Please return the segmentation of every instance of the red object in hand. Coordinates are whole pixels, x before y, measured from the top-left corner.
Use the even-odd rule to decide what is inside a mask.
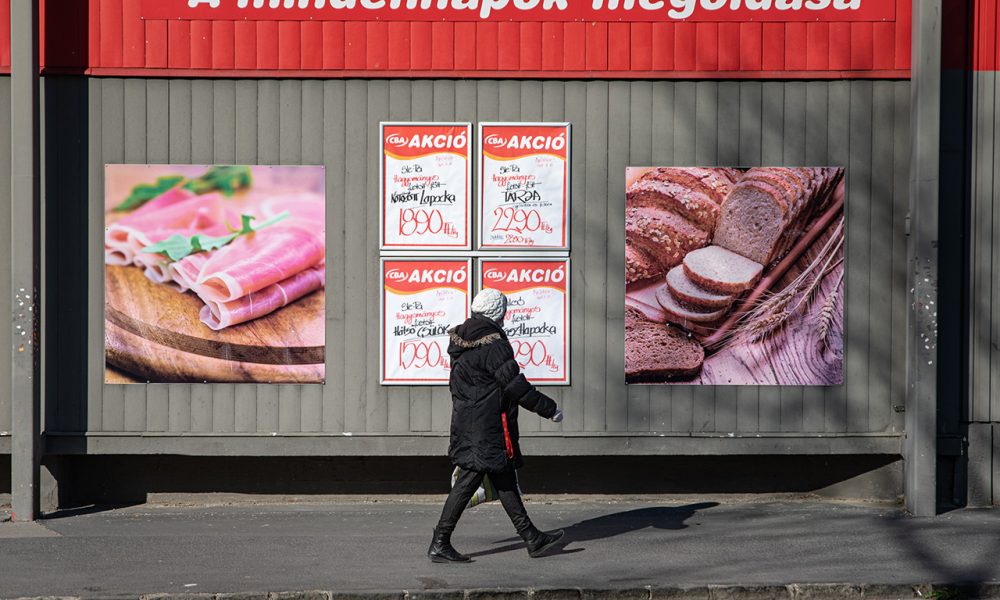
[[[508,459],[514,459],[514,452],[508,428],[507,421],[506,413],[501,413],[501,416],[503,429],[506,452]]]

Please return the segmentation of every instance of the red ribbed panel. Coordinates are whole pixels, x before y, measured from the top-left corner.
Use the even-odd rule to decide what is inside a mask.
[[[974,37],[973,54],[973,66],[975,70],[988,71],[997,71],[1000,64],[1000,43],[998,43],[997,36],[1000,29],[1000,0],[979,0],[975,5],[973,32]],[[960,57],[945,57],[950,64],[960,62]]]
[[[895,22],[661,22],[657,23],[533,22],[464,22],[170,21],[142,20],[135,0],[43,0],[42,62],[51,71],[86,70],[94,74],[133,75],[250,76],[257,70],[271,76],[337,76],[341,72],[354,76],[389,74],[393,76],[574,77],[643,77],[754,78],[907,77],[910,64],[911,0],[896,0]],[[976,14],[994,18],[975,23],[980,40],[997,37],[997,0],[980,0]],[[999,50],[984,52],[985,41],[976,46],[977,68],[997,68]],[[0,0],[0,37],[9,38],[7,23],[10,0]],[[9,40],[0,39],[0,68],[10,67]]]

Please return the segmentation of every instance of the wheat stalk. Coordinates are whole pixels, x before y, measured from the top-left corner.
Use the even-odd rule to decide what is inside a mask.
[[[831,263],[839,255],[843,245],[843,235],[844,220],[841,216],[832,234],[824,243],[814,259],[788,284],[781,291],[769,295],[754,304],[715,345],[719,346],[738,336],[746,336],[755,342],[767,337],[780,328],[803,304],[803,300],[815,293],[820,281],[843,261],[842,256],[838,261]],[[788,307],[793,299],[801,294],[806,289],[802,299],[790,311]],[[808,277],[818,268],[819,272],[812,278]]]
[[[769,337],[784,325],[790,313],[787,311],[783,311],[755,321],[754,321],[746,333],[750,340],[754,342],[759,342]]]
[[[818,288],[820,283],[830,271],[842,262],[842,258],[831,266],[831,262],[836,257],[843,244],[843,239],[842,237],[834,249],[826,259],[823,266],[806,289],[801,298],[792,311],[796,311],[805,304],[809,303]]]
[[[829,337],[832,330],[833,319],[839,296],[838,292],[843,281],[844,273],[842,271],[834,288],[824,302],[818,316],[818,321],[819,343],[822,349],[829,347]]]

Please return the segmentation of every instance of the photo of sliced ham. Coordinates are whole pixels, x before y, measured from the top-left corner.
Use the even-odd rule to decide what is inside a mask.
[[[243,167],[171,165],[107,165],[106,170],[106,227],[104,241],[107,270],[106,297],[108,315],[114,316],[107,324],[108,364],[151,381],[213,380],[226,381],[321,381],[323,348],[311,345],[324,340],[325,239],[326,211],[322,167]],[[209,344],[190,351],[183,346],[193,339],[203,339]],[[279,365],[285,355],[291,361],[285,369]],[[224,367],[226,361],[238,362],[240,366]],[[296,350],[280,350],[285,343]],[[246,348],[261,346],[248,354]]]
[[[175,189],[165,193],[170,195],[170,202],[155,204],[159,199],[150,202],[107,227],[105,235],[106,263],[111,264],[133,264],[143,248],[178,233],[189,235],[200,233],[211,235],[226,232],[226,219],[239,215],[226,212],[221,194],[197,196],[182,189]]]
[[[288,278],[229,302],[219,302],[207,301],[200,314],[200,320],[213,330],[218,330],[263,316],[283,307],[309,293],[323,287],[325,283],[325,263],[300,272]]]
[[[325,257],[325,245],[323,231],[304,227],[297,223],[281,223],[265,230],[240,237],[227,246],[214,252],[205,264],[193,289],[203,300],[220,303],[233,301],[286,279],[321,262]]]

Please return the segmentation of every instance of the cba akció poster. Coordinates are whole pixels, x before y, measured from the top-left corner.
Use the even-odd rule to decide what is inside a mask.
[[[837,385],[843,382],[844,276],[844,169],[831,167],[807,168],[768,167],[745,169],[730,168],[629,167],[626,171],[625,362],[627,383],[676,383],[722,385]]]
[[[569,249],[569,229],[568,225],[569,203],[570,126],[566,123],[480,123],[479,128],[479,248],[484,249]]]
[[[382,123],[380,128],[382,143],[380,194],[382,215],[381,248],[396,250],[415,249],[424,250],[437,249],[468,250],[471,246],[471,123]]]
[[[165,165],[117,165],[105,166],[105,381],[111,383],[180,382],[267,382],[322,383],[325,378],[325,183],[323,166]]]
[[[382,304],[381,383],[388,385],[447,385],[450,374],[450,358],[447,352],[449,341],[448,329],[463,322],[468,317],[471,298],[471,259],[401,259],[383,258],[382,263]]]
[[[527,378],[534,384],[569,385],[568,357],[569,345],[569,259],[542,260],[484,259],[480,263],[480,289],[493,288],[508,296],[508,306],[504,326],[518,363]]]

